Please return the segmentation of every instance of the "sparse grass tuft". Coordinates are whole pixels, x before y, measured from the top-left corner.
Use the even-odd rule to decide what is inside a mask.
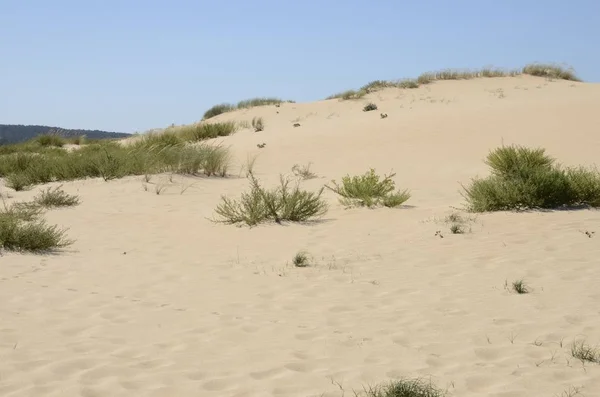
[[[363,97],[367,94],[367,91],[363,90],[357,90],[359,91],[352,90],[348,90],[343,92],[332,95],[326,98],[327,99],[333,99],[352,100],[359,99]]]
[[[310,266],[308,253],[304,251],[299,251],[294,257],[292,261],[295,267],[308,267]]]
[[[584,341],[577,341],[572,344],[571,349],[571,353],[572,357],[576,358],[584,362],[588,362],[600,364],[600,349],[589,345]]]
[[[458,223],[454,223],[450,226],[450,230],[452,234],[464,234],[465,232],[464,226],[462,224]]]
[[[381,386],[371,387],[363,392],[366,397],[442,397],[446,395],[446,393],[431,383],[418,379],[407,379],[403,380],[395,380],[386,385]]]
[[[525,282],[523,279],[515,281],[512,284],[512,290],[519,294],[527,294],[531,291],[529,287]]]
[[[0,248],[13,251],[33,252],[38,253],[57,250],[73,243],[65,237],[66,231],[54,226],[47,225],[44,221],[38,218],[41,213],[38,207],[25,203],[20,203],[9,206],[5,206],[4,210],[0,210]]]
[[[78,205],[80,202],[79,197],[74,195],[70,195],[63,191],[60,186],[53,189],[49,188],[42,191],[39,195],[34,198],[34,203],[42,207],[47,208],[74,206]]]
[[[5,183],[6,187],[11,188],[16,191],[22,191],[28,189],[32,184],[31,179],[24,173],[14,173],[7,175],[5,179]]]
[[[264,130],[264,121],[262,117],[254,117],[251,122],[253,129],[254,127],[255,132],[259,132]]]
[[[305,166],[301,166],[297,164],[296,164],[292,167],[292,171],[294,175],[303,179],[304,180],[313,179],[317,177],[317,175],[310,170],[311,163],[309,163]]]
[[[62,137],[58,135],[54,134],[43,134],[45,135],[40,135],[33,139],[41,146],[44,147],[61,147],[66,144],[66,140]]]
[[[564,169],[555,164],[555,160],[545,154],[544,149],[533,149],[515,146],[499,148],[491,152],[486,159],[486,163],[491,169],[491,176],[484,179],[474,179],[469,187],[464,187],[463,195],[467,202],[467,207],[470,211],[477,212],[509,210],[560,208],[558,207],[584,205],[595,207],[600,207],[600,173],[595,170],[588,170],[581,167]]]
[[[294,101],[290,100],[285,101],[279,98],[267,97],[259,97],[240,101],[236,105],[225,103],[216,105],[211,108],[204,113],[203,120],[206,120],[221,114],[239,109],[243,109],[260,106],[269,105],[278,105],[282,103],[294,103]]]
[[[522,69],[522,73],[534,76],[546,77],[551,78],[573,81],[580,82],[581,80],[577,76],[572,68],[566,69],[558,65],[546,64],[529,64]]]
[[[274,221],[280,224],[282,221],[299,222],[307,221],[318,218],[325,214],[327,210],[327,205],[321,197],[323,187],[317,194],[301,190],[298,183],[295,187],[290,188],[289,181],[281,177],[279,187],[269,190],[262,187],[254,176],[250,174],[251,189],[249,193],[243,193],[238,201],[222,196],[222,203],[217,206],[216,212],[219,217],[215,222],[230,224],[242,223],[251,226],[268,221]]]
[[[210,118],[215,117],[221,114],[235,110],[236,108],[235,106],[231,104],[224,103],[222,104],[215,105],[209,109],[204,113],[203,118],[205,120]]]
[[[324,186],[342,197],[339,201],[346,206],[361,206],[374,207],[380,205],[388,207],[396,207],[401,205],[409,199],[410,195],[407,190],[394,192],[395,188],[395,184],[392,179],[395,174],[388,175],[384,175],[384,179],[380,181],[380,176],[376,174],[374,168],[360,176],[343,176],[341,185],[332,180],[333,187],[326,185]]]
[[[377,110],[377,105],[371,102],[367,104],[366,104],[363,109],[364,112],[370,111]]]

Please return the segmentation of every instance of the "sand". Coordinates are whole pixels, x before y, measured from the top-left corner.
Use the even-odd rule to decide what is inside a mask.
[[[554,396],[579,387],[584,396],[600,396],[600,366],[572,359],[569,346],[577,339],[600,345],[600,212],[592,210],[481,214],[468,224],[472,232],[453,236],[443,218],[464,204],[459,184],[488,173],[483,158],[502,143],[544,147],[564,164],[594,165],[600,152],[600,85],[522,76],[517,77],[439,82],[413,90],[387,89],[356,101],[327,100],[314,103],[261,107],[220,115],[214,120],[249,120],[262,115],[267,127],[260,133],[247,129],[218,141],[230,146],[234,157],[233,177],[224,179],[154,176],[145,191],[140,176],[113,181],[91,180],[62,183],[64,191],[81,196],[81,206],[47,212],[47,221],[66,227],[77,242],[61,254],[41,256],[6,253],[0,258],[0,396],[282,396],[347,396],[365,386],[403,377],[428,379],[455,396],[531,397]],[[331,191],[324,191],[331,208],[321,222],[307,225],[263,225],[252,229],[210,223],[222,194],[236,197],[249,186],[240,167],[253,155],[258,155],[254,172],[264,185],[271,186],[295,164],[310,164],[318,178],[303,182],[307,189],[316,190],[331,180],[375,168],[379,173],[396,172],[397,187],[410,189],[412,196],[404,209],[344,209]],[[295,253],[304,249],[313,257],[313,267],[296,269],[290,262]],[[522,296],[505,290],[505,284],[524,277],[533,292]],[[11,202],[31,199],[42,187],[12,194]],[[374,101],[380,110],[362,112],[365,102]],[[155,194],[155,183],[167,186],[161,195]]]

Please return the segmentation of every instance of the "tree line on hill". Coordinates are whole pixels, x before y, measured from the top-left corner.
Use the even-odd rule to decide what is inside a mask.
[[[30,140],[40,135],[51,134],[55,134],[67,138],[83,136],[91,140],[102,139],[107,139],[124,138],[130,136],[130,134],[97,130],[67,129],[57,127],[33,125],[14,125],[0,124],[0,145],[12,144]]]

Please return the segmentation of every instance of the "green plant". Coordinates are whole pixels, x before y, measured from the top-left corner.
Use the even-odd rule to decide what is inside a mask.
[[[301,252],[296,253],[292,261],[295,267],[306,267],[310,266],[308,253],[304,251],[299,251]]]
[[[529,64],[522,69],[522,73],[534,76],[553,78],[565,80],[576,81],[578,82],[581,81],[577,76],[572,68],[566,69],[558,65],[548,64]]]
[[[572,357],[579,359],[583,362],[587,362],[596,363],[600,364],[600,351],[597,347],[593,347],[589,345],[584,341],[577,341],[572,344],[571,349],[571,353]]]
[[[41,206],[45,208],[72,206],[78,205],[80,202],[79,197],[74,195],[70,195],[65,192],[61,190],[61,186],[53,188],[48,188],[42,191],[39,195],[34,198],[34,203]]]
[[[285,102],[292,103],[295,101],[285,101],[279,98],[269,97],[258,97],[244,100],[238,102],[237,107],[239,109],[249,108],[253,107],[269,105],[278,105]]]
[[[231,121],[226,122],[214,123],[200,123],[179,127],[174,127],[173,129],[184,141],[193,142],[203,141],[203,140],[220,137],[228,136],[236,132],[237,128],[236,122]]]
[[[368,111],[378,110],[377,109],[377,105],[375,104],[370,102],[364,106],[363,111],[367,112]]]
[[[6,187],[14,189],[16,191],[21,191],[25,190],[30,187],[32,183],[31,180],[26,173],[21,172],[19,173],[15,173],[7,175],[5,179],[5,183]]]
[[[254,117],[251,122],[253,129],[254,127],[255,132],[259,132],[264,130],[264,121],[262,117]]]
[[[530,291],[529,287],[525,282],[523,279],[515,281],[512,284],[512,288],[516,293],[521,294],[528,294]]]
[[[430,382],[426,382],[420,379],[405,379],[403,380],[396,380],[381,386],[371,387],[364,390],[365,397],[442,397],[447,394]]]
[[[305,166],[301,166],[297,164],[296,164],[292,167],[292,171],[294,175],[303,179],[304,180],[313,179],[317,177],[317,175],[310,170],[311,163],[307,163],[309,164]]]
[[[271,220],[280,223],[284,221],[301,222],[319,218],[327,212],[327,204],[321,199],[322,189],[317,193],[301,190],[298,184],[292,189],[289,185],[289,181],[280,176],[280,186],[271,190],[265,190],[251,172],[249,176],[251,186],[250,193],[242,193],[240,200],[232,200],[222,195],[222,201],[217,207],[215,211],[220,218],[213,221],[228,224],[242,223],[252,226]]]
[[[205,112],[203,116],[203,119],[208,119],[214,117],[223,113],[229,112],[235,110],[236,108],[235,106],[231,104],[223,103],[224,104],[219,104],[212,107]]]
[[[396,207],[401,205],[409,199],[410,195],[407,190],[394,192],[395,188],[395,184],[392,179],[396,174],[384,175],[384,179],[380,181],[380,176],[376,174],[374,169],[370,169],[367,173],[359,176],[355,176],[351,177],[348,175],[342,178],[341,185],[332,180],[333,186],[324,186],[342,197],[340,201],[343,205],[350,206],[354,205],[372,207],[379,205],[383,205],[387,207]]]
[[[450,226],[450,230],[452,234],[464,234],[465,232],[464,226],[462,224],[458,223],[454,223]]]
[[[55,250],[72,244],[73,242],[65,237],[66,231],[54,226],[47,225],[43,220],[37,219],[42,211],[27,203],[20,203],[9,207],[5,206],[4,210],[0,210],[0,247],[4,249],[13,251],[36,252],[43,252]]]
[[[58,135],[54,134],[43,134],[45,135],[40,135],[33,139],[41,146],[46,147],[52,146],[55,147],[61,147],[65,145],[66,143],[65,139]]]
[[[556,164],[554,159],[546,155],[544,149],[533,149],[516,146],[500,147],[489,153],[485,162],[491,169],[491,176],[484,179],[473,179],[470,186],[463,188],[463,195],[467,202],[467,209],[474,212],[547,208],[554,208],[566,206],[583,205],[594,207],[600,206],[600,172],[593,170],[587,170],[583,168],[562,168]]]

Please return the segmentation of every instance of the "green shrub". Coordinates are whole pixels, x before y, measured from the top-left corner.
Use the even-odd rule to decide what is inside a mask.
[[[325,187],[343,197],[339,200],[343,205],[350,206],[355,206],[353,205],[372,207],[379,205],[383,205],[387,207],[396,207],[401,205],[409,199],[410,195],[407,190],[394,192],[395,188],[395,184],[392,179],[395,174],[385,175],[382,181],[373,168],[363,175],[350,177],[349,175],[343,177],[341,185],[332,180],[333,187],[326,185]]]
[[[43,134],[45,135],[40,135],[35,138],[34,137],[34,141],[38,143],[40,146],[47,147],[51,146],[54,147],[60,147],[65,146],[66,142],[64,138],[58,135],[54,134]]]
[[[74,206],[80,203],[79,197],[74,195],[70,195],[63,191],[60,187],[48,188],[42,191],[39,195],[34,198],[34,203],[42,207],[47,208]]]
[[[470,211],[479,212],[508,210],[533,209],[539,208],[544,209],[578,205],[586,205],[594,207],[600,206],[600,172],[580,168],[571,168],[563,169],[555,163],[554,159],[545,155],[544,149],[532,149],[524,147],[512,146],[499,148],[489,153],[485,163],[491,168],[492,175],[483,179],[473,179],[471,185],[463,188],[463,195],[467,202],[467,207]]]
[[[531,64],[526,66],[522,69],[522,73],[534,76],[553,78],[572,81],[581,81],[572,69],[566,69],[562,67],[557,65],[547,64]]]
[[[238,201],[222,196],[222,203],[217,206],[216,213],[221,218],[214,221],[229,224],[244,223],[251,226],[271,220],[280,223],[284,221],[301,222],[319,218],[327,212],[327,204],[321,199],[322,189],[317,193],[301,190],[298,184],[290,189],[289,181],[281,177],[279,187],[269,190],[263,188],[252,174],[250,174],[251,189],[249,193],[243,193]]]
[[[180,127],[179,134],[184,141],[191,142],[196,142],[214,138],[228,136],[236,132],[237,128],[236,122],[231,122],[211,123],[199,123]]]
[[[368,111],[378,110],[377,109],[377,105],[371,102],[364,106],[363,111],[367,112]]]
[[[38,219],[40,211],[33,206],[22,203],[22,205],[16,205],[0,210],[0,247],[7,250],[16,251],[41,252],[51,251],[73,244],[65,236],[66,231],[54,226],[47,225],[43,220]]]
[[[28,189],[32,185],[32,181],[30,177],[24,172],[14,173],[10,174],[5,177],[5,183],[6,187],[14,189],[16,191],[22,191]]]
[[[259,132],[264,130],[264,121],[262,117],[254,117],[251,122],[253,129],[254,127],[255,132]]]
[[[205,120],[219,115],[228,112],[235,110],[236,108],[235,106],[231,104],[223,103],[224,104],[219,104],[214,106],[209,109],[204,113],[203,118]]]
[[[283,101],[282,99],[273,97],[258,97],[240,101],[237,105],[237,108],[240,109],[255,107],[269,105],[275,105],[280,104],[286,102],[293,103],[293,101]]]
[[[442,397],[446,395],[446,393],[431,383],[418,379],[408,379],[406,380],[396,380],[385,385],[367,389],[364,393],[366,397]]]

